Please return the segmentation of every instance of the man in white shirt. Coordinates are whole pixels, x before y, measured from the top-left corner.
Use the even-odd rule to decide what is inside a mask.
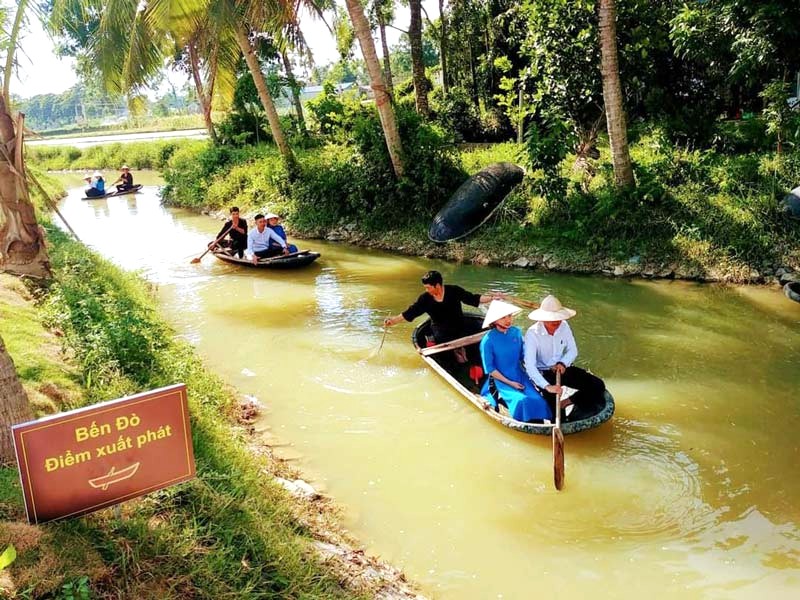
[[[526,372],[541,393],[551,404],[554,410],[556,395],[562,390],[555,385],[557,373],[561,373],[561,384],[579,390],[570,399],[564,402],[563,409],[569,404],[574,404],[575,408],[569,415],[571,420],[584,418],[598,411],[604,404],[605,385],[601,379],[573,365],[578,355],[577,345],[571,330],[566,320],[576,315],[576,311],[562,306],[556,297],[550,295],[543,299],[540,308],[530,313],[529,318],[537,322],[525,333],[524,344],[524,360]]]
[[[255,219],[256,227],[248,232],[246,255],[254,264],[258,264],[259,258],[266,258],[289,253],[286,241],[268,227],[266,227],[266,220],[263,214],[256,214]],[[270,240],[275,241],[281,248],[270,248]]]

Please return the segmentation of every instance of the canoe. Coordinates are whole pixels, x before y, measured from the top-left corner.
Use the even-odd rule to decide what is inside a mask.
[[[457,240],[467,236],[488,220],[500,206],[508,194],[524,178],[524,169],[511,163],[493,163],[469,178],[460,186],[434,218],[427,235],[433,242],[444,242]]]
[[[283,269],[283,270],[300,268],[309,265],[315,261],[321,256],[320,253],[305,250],[285,256],[277,256],[272,258],[260,259],[258,264],[254,264],[249,260],[232,256],[225,251],[213,251],[214,256],[224,262],[253,268],[274,269]]]
[[[420,355],[423,360],[458,392],[488,417],[506,427],[525,433],[551,436],[553,425],[528,423],[517,421],[504,412],[497,412],[492,407],[484,408],[485,402],[479,392],[486,378],[485,374],[476,382],[469,377],[469,364],[479,364],[480,360],[478,342],[466,347],[468,362],[463,364],[456,363],[451,351],[426,356]],[[561,423],[561,432],[566,435],[594,428],[609,420],[614,415],[615,405],[612,395],[606,389],[604,397],[606,403],[599,411],[578,420]],[[414,330],[411,341],[419,353],[426,345],[426,335],[431,335],[430,320],[427,320]],[[484,316],[466,313],[464,318],[469,320],[471,328],[480,329]]]
[[[796,302],[800,302],[800,282],[787,282],[784,286],[784,294],[790,299]]]
[[[108,474],[93,479],[87,480],[91,487],[98,489],[107,490],[109,486],[132,477],[138,470],[140,463],[138,462],[130,466],[119,471],[116,471],[116,467],[112,466]]]
[[[117,191],[109,192],[101,196],[88,197],[88,196],[83,197],[82,200],[98,200],[102,199],[136,193],[144,186],[140,184],[138,184],[127,190],[121,191]]]

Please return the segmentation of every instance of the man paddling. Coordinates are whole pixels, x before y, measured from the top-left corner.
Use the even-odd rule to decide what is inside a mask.
[[[133,177],[128,166],[124,164],[121,168],[121,172],[120,176],[117,180],[112,183],[112,185],[116,185],[118,193],[129,190],[133,188]]]
[[[239,208],[234,206],[230,210],[231,219],[225,222],[215,238],[218,240],[227,234],[230,238],[230,243],[228,247],[231,249],[231,255],[238,254],[238,258],[242,258],[247,246],[248,241],[246,220],[240,217],[240,213]],[[208,245],[210,250],[216,243],[211,241]],[[222,243],[219,245],[226,245]]]
[[[542,300],[540,307],[529,314],[529,318],[537,322],[525,333],[524,344],[524,359],[525,369],[531,379],[545,398],[555,409],[555,398],[561,390],[556,384],[557,373],[561,374],[561,384],[579,390],[569,399],[561,404],[573,421],[585,417],[595,412],[603,405],[605,386],[604,381],[573,364],[578,355],[578,349],[572,332],[566,320],[576,315],[576,311],[562,306],[561,302],[554,296],[549,295]],[[569,403],[574,405],[574,411],[568,408]]]
[[[257,214],[255,217],[256,228],[250,230],[247,236],[247,246],[246,253],[248,257],[253,263],[257,265],[260,258],[266,258],[289,253],[288,247],[286,242],[266,225],[266,220],[263,214]],[[270,248],[270,240],[275,241],[280,247],[276,249]]]
[[[464,318],[462,303],[475,307],[482,303],[487,303],[494,299],[502,299],[506,295],[501,293],[480,295],[469,292],[457,285],[444,285],[442,274],[437,271],[429,271],[421,279],[425,292],[401,314],[384,319],[384,326],[391,327],[403,321],[410,322],[423,314],[428,314],[432,323],[432,330],[435,343],[443,343],[478,332]],[[456,359],[460,362],[465,362],[464,348],[457,348]]]

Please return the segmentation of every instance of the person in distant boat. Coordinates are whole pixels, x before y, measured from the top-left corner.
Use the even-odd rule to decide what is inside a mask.
[[[512,325],[513,316],[521,312],[520,308],[501,300],[492,300],[483,323],[483,328],[493,327],[481,340],[480,350],[484,372],[488,375],[480,394],[494,410],[499,411],[499,403],[505,404],[512,418],[522,422],[540,421],[553,419],[551,410],[546,400],[536,389],[523,368],[524,349],[522,331],[518,328]]]
[[[118,193],[132,189],[134,186],[133,181],[133,177],[128,166],[124,164],[121,168],[121,176],[111,185],[116,185]]]
[[[462,303],[476,307],[497,298],[504,298],[504,294],[481,295],[469,292],[457,285],[444,285],[442,274],[437,271],[429,271],[421,279],[425,292],[401,314],[384,319],[384,326],[391,327],[403,321],[411,322],[423,314],[428,314],[432,323],[432,331],[435,343],[444,343],[476,332],[464,318]],[[457,348],[456,359],[460,362],[464,362],[466,358],[464,348]]]
[[[525,369],[531,380],[554,409],[556,396],[562,390],[555,385],[557,372],[561,374],[561,384],[579,390],[572,396],[561,403],[566,415],[574,420],[587,416],[601,408],[604,402],[605,384],[601,379],[573,365],[578,355],[578,349],[572,332],[566,320],[574,316],[576,311],[562,306],[561,302],[554,296],[549,295],[542,300],[540,307],[529,314],[530,319],[537,322],[526,331],[524,342],[524,359]],[[567,407],[574,404],[574,410]]]
[[[267,258],[289,253],[288,247],[285,241],[266,225],[266,220],[263,214],[256,214],[255,219],[256,228],[250,230],[247,236],[247,242],[246,255],[254,264],[258,264],[259,258]],[[280,247],[272,248],[270,246],[271,241],[275,241]]]
[[[229,248],[231,255],[243,258],[244,253],[247,248],[248,242],[248,230],[246,220],[240,217],[240,213],[239,208],[234,206],[230,210],[230,220],[226,221],[216,236],[217,240],[223,238],[217,245]],[[215,246],[215,242],[208,243],[208,248],[211,249]],[[230,238],[224,240],[223,236]]]
[[[85,190],[86,197],[100,197],[105,195],[105,182],[102,175],[99,171],[95,171],[92,177],[87,176],[83,179],[87,181],[90,187]]]
[[[265,217],[268,227],[281,237],[287,243],[290,254],[298,252],[297,246],[288,243],[287,235],[282,225],[279,224],[280,218],[278,215],[270,212]],[[277,245],[273,242],[270,244],[277,249]]]

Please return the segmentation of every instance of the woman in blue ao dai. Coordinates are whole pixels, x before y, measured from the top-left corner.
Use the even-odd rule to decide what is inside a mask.
[[[488,376],[480,394],[497,410],[498,397],[507,407],[512,418],[518,421],[525,422],[548,419],[552,419],[551,411],[547,403],[533,385],[523,367],[524,354],[522,331],[512,325],[513,316],[522,310],[501,300],[494,300],[490,306],[483,324],[484,328],[491,325],[492,329],[482,339],[480,348],[484,371]]]

